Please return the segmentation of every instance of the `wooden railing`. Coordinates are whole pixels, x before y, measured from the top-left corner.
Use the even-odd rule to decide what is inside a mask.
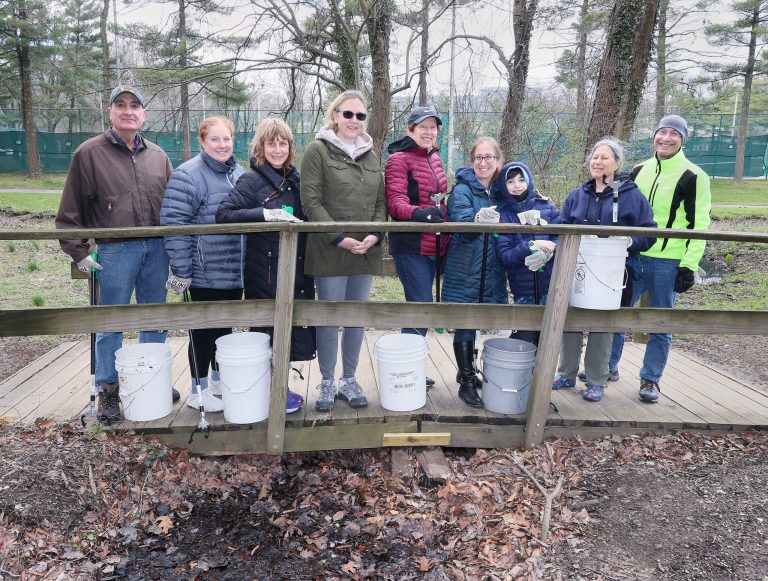
[[[542,232],[560,235],[546,306],[438,303],[293,301],[294,279],[298,233],[338,231],[336,223],[258,223],[168,227],[66,230],[66,238],[138,238],[185,234],[216,234],[279,231],[281,248],[278,264],[277,300],[258,300],[11,310],[0,310],[0,336],[50,335],[110,331],[136,331],[148,328],[180,329],[243,326],[274,326],[273,349],[273,386],[285,386],[288,381],[291,325],[326,326],[346,326],[452,328],[496,328],[541,331],[527,411],[524,441],[526,448],[542,442],[563,331],[616,331],[763,335],[768,334],[768,310],[755,311],[633,308],[608,311],[569,308],[568,304],[581,234],[632,235],[768,243],[768,233],[723,232],[564,225],[526,226],[507,224],[486,225],[462,223],[424,224],[389,222],[385,223],[344,223],[345,231],[485,233]],[[285,439],[285,389],[272,389],[267,430],[267,451],[277,454],[283,452]],[[0,231],[0,240],[37,240],[62,238],[61,230],[39,230],[31,231]]]

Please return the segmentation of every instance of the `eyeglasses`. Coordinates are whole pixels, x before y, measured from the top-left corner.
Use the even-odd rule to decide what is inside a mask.
[[[355,118],[359,121],[365,121],[367,117],[367,113],[356,113],[352,111],[346,110],[336,110],[346,119],[350,119]]]
[[[477,155],[472,159],[476,163],[482,163],[480,162],[490,163],[497,160],[497,156],[493,155]]]

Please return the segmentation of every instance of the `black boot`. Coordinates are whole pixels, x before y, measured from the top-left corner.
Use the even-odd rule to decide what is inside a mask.
[[[103,391],[100,393],[99,420],[104,423],[109,424],[109,423],[121,420],[120,408],[119,389],[117,382],[113,383],[105,383],[99,384]]]
[[[477,392],[476,382],[477,378],[475,372],[473,362],[474,341],[467,341],[458,343],[454,342],[454,351],[459,371],[460,378],[458,395],[463,402],[472,407],[483,407],[483,403]]]

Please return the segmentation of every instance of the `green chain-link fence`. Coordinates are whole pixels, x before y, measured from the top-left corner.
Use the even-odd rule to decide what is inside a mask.
[[[564,159],[579,159],[580,154],[574,152],[574,135],[582,135],[584,131],[574,126],[573,117],[565,115],[550,116],[525,113],[521,119],[520,142],[515,153],[517,159],[528,163],[537,171],[555,172]],[[736,157],[738,116],[724,115],[683,115],[689,124],[690,137],[685,146],[686,156],[712,176],[733,177]],[[72,154],[81,143],[101,131],[102,119],[93,111],[79,112],[64,123],[53,124],[39,121],[38,125],[56,129],[65,124],[79,131],[37,131],[38,147],[44,172],[67,172]],[[457,112],[453,145],[453,168],[466,164],[468,148],[477,135],[497,135],[500,122],[499,112]],[[18,115],[6,110],[0,120],[0,172],[27,172],[25,133],[18,128]],[[148,110],[143,135],[164,149],[175,167],[182,162],[182,132],[173,130],[178,124],[178,112]],[[744,176],[749,177],[768,177],[768,115],[752,115],[750,119],[746,147]],[[247,164],[249,146],[258,120],[270,113],[265,111],[239,110],[224,112],[236,123],[235,156]],[[639,117],[628,147],[628,162],[632,163],[650,156],[654,120],[649,117]],[[292,112],[286,120],[293,129],[299,155],[312,139],[323,118],[315,112]],[[394,112],[388,143],[402,135],[403,114]],[[215,112],[194,110],[191,115],[193,128],[206,116]],[[448,157],[447,130],[442,133],[441,156],[445,165]],[[200,149],[193,133],[192,146],[193,156]],[[443,116],[443,128],[448,128],[448,114]]]

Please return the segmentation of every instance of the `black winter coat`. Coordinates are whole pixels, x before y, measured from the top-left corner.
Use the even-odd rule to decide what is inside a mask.
[[[306,221],[299,195],[300,179],[299,172],[293,167],[283,170],[277,170],[269,164],[259,166],[251,159],[251,171],[242,175],[228,196],[220,203],[216,216],[217,223],[259,222],[264,220],[263,210],[291,206],[296,217]],[[246,299],[274,299],[276,295],[276,285],[279,244],[279,232],[248,233],[246,240],[244,278]],[[293,327],[291,341],[291,361],[302,361],[314,359],[316,355],[315,327]],[[304,274],[304,266],[307,236],[304,232],[298,238],[298,251],[294,298],[298,300],[315,300],[314,278]],[[272,337],[273,328],[253,328],[252,331],[268,333]]]

